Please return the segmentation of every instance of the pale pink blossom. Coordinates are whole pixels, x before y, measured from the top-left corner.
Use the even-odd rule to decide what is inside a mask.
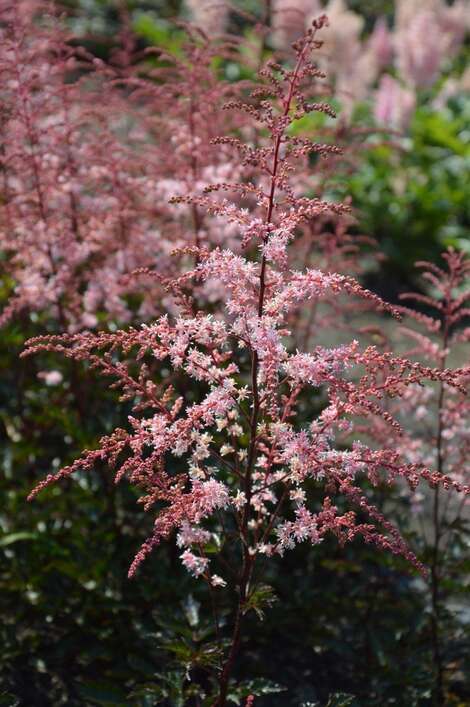
[[[432,12],[423,10],[414,15],[407,25],[396,35],[395,40],[396,60],[398,68],[403,76],[407,78],[417,88],[432,86],[438,75],[444,56],[444,46],[442,40],[442,33],[436,17]]]
[[[194,544],[199,545],[203,545],[209,542],[211,535],[208,531],[196,526],[191,526],[186,520],[180,528],[177,535],[177,545],[180,547],[188,547]]]
[[[393,44],[392,35],[387,25],[385,18],[381,17],[376,21],[373,31],[370,36],[368,43],[379,68],[385,67],[391,62],[393,55]]]
[[[206,572],[210,561],[206,558],[198,556],[193,553],[189,550],[185,550],[180,556],[183,565],[194,577],[198,577]]]
[[[227,586],[227,583],[223,578],[216,574],[212,574],[210,580],[211,585],[214,587],[223,587]]]
[[[45,384],[49,386],[56,386],[60,384],[63,380],[63,374],[59,371],[54,370],[50,371],[42,371],[38,373],[38,378],[44,380]]]
[[[416,104],[416,98],[413,90],[403,86],[394,78],[388,74],[384,74],[381,79],[379,86],[375,95],[374,114],[376,120],[378,124],[402,130],[407,128],[415,108]]]

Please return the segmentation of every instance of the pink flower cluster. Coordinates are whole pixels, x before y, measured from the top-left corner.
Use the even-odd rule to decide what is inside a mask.
[[[48,317],[52,329],[75,331],[111,323],[149,319],[171,304],[165,289],[165,280],[188,266],[184,255],[177,257],[172,252],[196,244],[220,242],[221,225],[194,206],[181,210],[178,219],[168,204],[169,197],[204,189],[211,181],[239,175],[238,168],[224,148],[210,145],[221,121],[220,103],[235,90],[218,78],[211,62],[217,48],[200,39],[188,39],[185,57],[168,57],[164,67],[153,67],[151,52],[139,54],[129,29],[107,64],[74,45],[52,5],[35,0],[12,3],[2,0],[0,7],[0,53],[3,149],[0,158],[3,182],[0,215],[0,249],[5,256],[0,267],[12,295],[0,316],[3,324],[23,311],[36,312]],[[229,229],[225,229],[223,243],[234,242]],[[157,264],[156,278],[145,274]],[[223,114],[223,125],[230,130],[230,120]]]
[[[271,137],[264,145],[249,145],[251,159],[258,167],[251,174],[251,184],[219,183],[208,185],[203,195],[178,195],[173,202],[206,211],[236,225],[246,252],[242,254],[201,245],[192,249],[197,264],[168,288],[213,287],[224,288],[225,300],[214,315],[205,313],[194,300],[177,317],[165,315],[151,324],[116,333],[74,334],[30,340],[27,354],[39,350],[59,351],[70,357],[87,362],[118,381],[127,399],[136,399],[135,414],[129,420],[130,432],[119,430],[103,439],[100,452],[87,452],[75,463],[40,483],[33,494],[50,483],[92,465],[97,457],[114,463],[126,448],[128,457],[117,469],[116,480],[126,476],[145,491],[140,501],[148,511],[164,502],[156,517],[154,531],[132,563],[131,576],[152,548],[176,528],[184,565],[196,576],[203,575],[212,583],[210,563],[203,551],[209,532],[202,524],[209,518],[227,514],[238,529],[246,551],[245,564],[255,563],[257,555],[284,551],[303,539],[317,544],[328,531],[344,542],[360,534],[368,541],[406,556],[419,566],[393,526],[373,507],[359,484],[364,475],[373,485],[403,477],[414,490],[421,478],[462,490],[463,484],[446,475],[432,472],[416,458],[401,460],[395,445],[388,448],[384,433],[380,450],[355,440],[349,451],[339,451],[336,440],[352,436],[366,418],[394,434],[402,428],[384,403],[388,397],[405,399],[425,379],[462,392],[462,372],[430,367],[370,347],[362,350],[357,341],[331,348],[318,345],[311,353],[289,348],[289,317],[308,303],[343,296],[361,299],[398,317],[397,311],[363,288],[352,277],[313,269],[297,270],[288,268],[297,228],[329,212],[337,219],[348,213],[345,206],[294,194],[289,182],[294,165],[304,155],[288,148],[299,144],[289,136],[289,126],[311,110],[329,112],[328,107],[311,99],[311,91],[320,75],[308,54],[321,46],[315,35],[327,21],[322,17],[295,47],[296,65],[292,70],[273,63],[260,73],[265,83],[254,91],[251,102],[232,102],[232,107],[253,116]],[[139,359],[149,356],[173,370],[168,382],[153,383],[146,366],[137,380],[130,372],[130,352]],[[311,390],[323,397],[323,410],[308,421],[298,421],[302,398]],[[322,509],[310,509],[305,483],[308,478],[328,489]],[[359,521],[354,509],[341,514],[330,498],[333,493],[345,496],[357,510],[370,515],[370,523]],[[249,208],[218,197],[220,191],[238,194],[241,187],[257,199]],[[195,401],[187,394],[196,383],[203,386]],[[308,142],[308,149],[329,152],[324,146]],[[232,140],[234,149],[244,151],[241,143]],[[175,460],[167,469],[168,454]],[[116,360],[119,349],[126,356]]]
[[[327,323],[340,321],[338,314],[373,308],[396,319],[408,312],[435,333],[439,322],[387,304],[344,271],[358,269],[357,244],[349,235],[350,204],[337,204],[311,193],[309,153],[336,160],[340,151],[334,146],[296,135],[294,131],[310,113],[335,114],[322,99],[324,74],[311,58],[324,47],[317,35],[329,25],[325,15],[313,21],[304,37],[295,42],[293,64],[270,62],[260,70],[260,83],[225,104],[236,116],[230,124],[236,136],[215,135],[201,123],[207,115],[188,101],[198,70],[197,57],[209,57],[207,46],[191,45],[189,74],[179,84],[165,65],[171,86],[150,85],[126,70],[103,69],[92,81],[111,71],[114,83],[136,87],[130,96],[143,110],[135,117],[140,147],[153,135],[152,115],[146,111],[162,101],[161,115],[168,105],[167,89],[178,107],[167,117],[176,137],[161,167],[156,167],[155,192],[174,190],[173,203],[140,212],[140,190],[127,202],[135,174],[129,176],[125,161],[116,165],[106,151],[101,166],[114,173],[116,190],[127,201],[113,204],[109,214],[127,227],[123,236],[131,258],[139,245],[153,214],[166,228],[165,240],[157,238],[157,248],[169,249],[166,238],[177,248],[178,266],[169,266],[153,251],[154,271],[142,249],[144,274],[164,291],[157,304],[167,312],[123,330],[88,332],[76,331],[30,339],[24,355],[48,350],[85,363],[112,381],[133,408],[125,426],[102,438],[100,445],[37,484],[30,497],[53,483],[105,461],[115,472],[116,483],[125,478],[141,491],[140,502],[154,517],[153,531],[134,557],[129,573],[131,577],[158,544],[175,536],[183,566],[212,590],[236,582],[238,601],[232,645],[220,678],[219,707],[224,705],[255,569],[261,556],[281,555],[302,541],[317,545],[329,533],[342,544],[359,537],[381,549],[404,556],[420,570],[425,570],[394,526],[373,503],[373,488],[398,483],[415,492],[420,483],[468,494],[467,480],[459,475],[460,430],[463,426],[468,369],[446,368],[447,337],[440,349],[423,335],[412,333],[420,351],[435,355],[431,365],[392,352],[379,345],[362,347],[355,336],[336,346],[323,340]],[[412,448],[402,411],[425,385],[438,387],[447,400],[441,407],[440,440],[455,461],[446,466]],[[468,268],[462,256],[447,254],[450,276],[430,265],[426,278],[444,297],[430,299],[449,324],[456,341],[468,342],[467,332],[456,329],[468,312],[465,294],[452,294]],[[74,273],[67,249],[82,246],[82,239],[68,229],[63,252],[54,239],[64,218],[72,224],[74,202],[48,190],[39,249],[51,240],[51,263],[66,264],[66,273]],[[23,182],[8,207],[14,224],[34,224],[41,207],[42,182],[36,179],[35,165],[41,164],[38,139],[31,139],[20,161],[28,182],[28,199]],[[92,264],[128,253],[99,240]],[[54,133],[55,147],[69,156],[66,135],[80,136],[66,123],[67,132]],[[418,417],[425,416],[426,396],[415,406]],[[98,127],[89,127],[90,141],[102,138]],[[79,216],[80,234],[87,232],[85,214]],[[22,137],[29,122],[19,116]],[[65,289],[77,296],[85,285]],[[59,307],[63,298],[57,291],[52,301]],[[234,579],[227,569],[235,557]],[[307,238],[316,237],[315,251]],[[153,160],[152,150],[141,159]],[[97,191],[98,209],[103,195]]]

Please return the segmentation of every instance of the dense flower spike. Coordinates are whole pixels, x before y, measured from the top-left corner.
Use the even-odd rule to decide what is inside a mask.
[[[40,482],[30,497],[50,484],[104,460],[115,469],[116,482],[125,477],[142,491],[141,504],[155,516],[153,531],[134,558],[129,573],[132,577],[159,542],[175,535],[183,565],[193,576],[203,578],[212,592],[235,580],[238,596],[232,641],[219,675],[218,707],[226,704],[228,685],[240,642],[241,627],[260,557],[281,554],[302,542],[319,543],[330,533],[343,545],[357,537],[407,559],[421,570],[425,570],[391,523],[373,503],[370,488],[403,480],[414,490],[421,480],[468,494],[466,482],[400,453],[395,438],[403,430],[387,403],[405,397],[426,380],[464,394],[466,371],[427,366],[370,346],[363,349],[356,340],[339,345],[325,345],[318,333],[311,351],[296,350],[290,328],[295,313],[343,298],[357,299],[399,318],[401,313],[361,286],[352,276],[296,263],[295,240],[325,219],[335,222],[343,260],[348,258],[346,231],[351,207],[306,194],[293,172],[299,163],[305,168],[307,154],[334,155],[336,148],[292,134],[301,120],[314,111],[332,117],[334,111],[321,99],[323,74],[310,57],[323,46],[318,36],[328,23],[324,15],[314,21],[305,36],[294,43],[293,67],[271,61],[260,71],[261,84],[242,100],[231,100],[226,108],[248,116],[250,130],[243,124],[237,137],[214,136],[211,148],[225,156],[229,147],[241,155],[242,171],[212,182],[201,179],[194,194],[179,188],[173,200],[174,213],[217,219],[223,244],[218,248],[206,237],[182,246],[189,270],[164,282],[186,304],[147,324],[116,332],[74,333],[30,339],[25,354],[43,351],[56,352],[89,365],[112,380],[133,407],[126,430],[118,429],[102,439],[100,447]],[[365,428],[387,430],[379,446],[361,434]],[[226,240],[239,239],[236,248],[227,247]],[[227,574],[235,557],[235,579]],[[214,290],[219,294],[209,304],[207,294]],[[313,498],[312,487],[323,497],[320,503]]]
[[[411,90],[404,87],[395,79],[386,73],[381,79],[376,95],[374,110],[374,115],[378,124],[386,126],[391,126],[396,129],[403,129],[409,124],[411,116],[415,108],[416,102],[415,93]]]

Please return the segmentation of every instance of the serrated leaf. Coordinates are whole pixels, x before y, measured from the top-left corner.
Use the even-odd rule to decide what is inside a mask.
[[[241,682],[236,686],[232,687],[227,698],[236,704],[240,704],[240,700],[249,696],[249,695],[258,696],[281,693],[286,690],[286,688],[272,681],[262,678],[257,678],[257,679]]]
[[[244,606],[244,613],[247,613],[252,610],[256,612],[261,621],[264,617],[264,610],[266,607],[270,607],[277,601],[277,597],[272,586],[265,584],[259,584],[250,592]]]

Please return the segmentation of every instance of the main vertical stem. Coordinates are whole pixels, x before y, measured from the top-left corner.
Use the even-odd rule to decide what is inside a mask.
[[[434,673],[434,703],[436,707],[443,707],[445,703],[443,678],[444,668],[441,650],[440,621],[440,585],[439,550],[441,535],[440,490],[437,486],[434,492],[433,511],[434,541],[432,550],[431,571],[431,631]],[[443,435],[443,410],[445,390],[441,380],[438,401],[438,426],[436,442],[437,464],[437,471],[442,475],[444,464],[442,445]],[[440,366],[441,371],[445,369],[449,333],[448,301],[444,315],[444,325],[442,341],[443,351]],[[452,297],[449,291],[448,300]]]
[[[255,558],[250,555],[249,548],[248,525],[251,506],[252,488],[252,474],[256,457],[258,424],[260,413],[260,401],[258,387],[258,375],[259,359],[257,351],[253,349],[251,364],[251,384],[253,399],[253,409],[250,424],[250,439],[246,471],[243,486],[246,499],[244,507],[240,531],[241,536],[243,557],[239,585],[239,594],[230,650],[219,681],[219,695],[215,702],[213,707],[225,707],[229,683],[240,645],[243,616],[249,585],[253,570]],[[280,148],[284,132],[275,132],[273,136],[273,160],[270,176],[271,181],[265,219],[265,225],[271,224],[275,203],[275,198],[280,158]],[[306,42],[303,50],[299,53],[296,65],[291,77],[288,93],[283,104],[282,116],[285,117],[289,114],[299,78],[299,73],[309,46]],[[257,314],[260,319],[263,315],[266,291],[266,279],[267,263],[265,255],[261,260]]]

